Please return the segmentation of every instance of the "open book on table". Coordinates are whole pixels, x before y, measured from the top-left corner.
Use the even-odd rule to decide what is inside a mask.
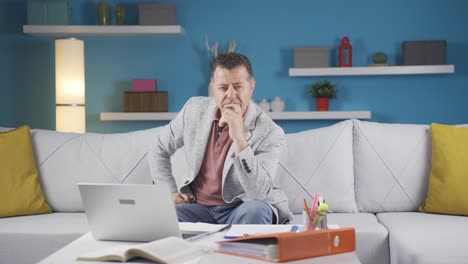
[[[205,246],[198,245],[180,238],[173,237],[166,238],[146,243],[134,245],[121,245],[106,249],[84,254],[78,257],[77,260],[88,261],[109,261],[126,262],[134,258],[140,257],[154,262],[166,264],[185,263],[191,259],[196,259],[205,253],[210,250]]]

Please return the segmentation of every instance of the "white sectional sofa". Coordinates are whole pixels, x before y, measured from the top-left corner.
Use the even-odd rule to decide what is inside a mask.
[[[302,200],[317,192],[324,197],[334,213],[330,214],[328,222],[345,227],[351,226],[356,228],[356,253],[362,263],[468,263],[468,217],[420,213],[416,211],[426,197],[430,169],[431,151],[429,127],[425,125],[384,124],[354,120],[347,120],[331,126],[287,135],[288,149],[281,159],[276,181],[287,193],[291,209],[295,215],[295,222],[301,222]],[[83,135],[32,129],[31,134],[34,153],[45,198],[53,209],[53,214],[0,218],[0,263],[35,263],[89,231],[76,183],[82,182],[131,183],[152,184],[147,157],[159,128],[120,134],[102,134],[88,133]],[[174,174],[180,179],[185,167],[185,159],[179,151],[172,157]]]

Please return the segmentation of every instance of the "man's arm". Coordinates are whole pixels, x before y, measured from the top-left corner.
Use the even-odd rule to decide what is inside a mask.
[[[233,158],[234,167],[235,165],[241,173],[238,177],[241,184],[246,194],[249,198],[263,200],[266,198],[269,193],[274,187],[274,182],[280,157],[282,153],[286,148],[286,142],[284,134],[281,128],[277,127],[272,129],[270,134],[267,134],[255,153],[249,145]]]
[[[162,128],[162,129],[158,134],[154,143],[154,146],[149,153],[149,162],[151,175],[154,182],[158,182],[158,181],[167,183],[171,192],[178,192],[176,183],[172,173],[170,158],[178,148],[180,148],[184,145],[183,136],[186,108],[190,101],[190,99],[182,109],[170,123]]]
[[[233,144],[236,156],[233,161],[234,165],[242,172],[239,176],[239,180],[247,196],[253,199],[263,200],[274,187],[274,181],[280,156],[285,149],[286,145],[285,136],[283,130],[275,124],[268,124],[269,128],[263,139],[261,144],[257,149],[255,154],[246,140],[243,130],[243,121],[241,107],[236,104],[227,104],[224,109],[220,121],[220,127],[229,126],[229,135],[233,141]]]

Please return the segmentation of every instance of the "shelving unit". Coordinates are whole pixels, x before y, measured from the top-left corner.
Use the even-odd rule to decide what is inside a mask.
[[[371,111],[329,111],[319,112],[315,111],[301,112],[292,111],[294,112],[268,112],[267,114],[274,120],[331,120],[354,119],[371,119]],[[176,116],[177,112],[104,112],[100,112],[100,121],[170,121]]]
[[[426,74],[450,74],[455,72],[455,68],[454,65],[426,65],[422,66],[383,66],[361,67],[338,67],[316,68],[289,68],[289,76],[349,76],[382,75],[403,75]]]
[[[38,36],[114,36],[137,36],[167,34],[183,34],[183,29],[180,25],[156,26],[125,25],[120,26],[114,25],[103,26],[95,25],[77,26],[79,25],[23,25],[23,33]]]

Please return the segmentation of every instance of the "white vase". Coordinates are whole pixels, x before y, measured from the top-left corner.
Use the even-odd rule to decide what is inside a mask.
[[[258,105],[263,111],[268,112],[270,111],[270,103],[266,100],[268,99],[264,98],[258,103]]]
[[[283,112],[285,107],[285,104],[283,100],[278,96],[276,96],[274,100],[271,103],[271,110],[274,112]]]

